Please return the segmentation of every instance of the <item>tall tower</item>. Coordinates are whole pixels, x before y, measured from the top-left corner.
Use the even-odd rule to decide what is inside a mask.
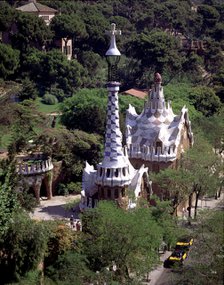
[[[108,79],[107,86],[108,94],[107,117],[104,157],[102,163],[98,164],[97,168],[96,183],[98,186],[98,196],[99,200],[104,199],[116,199],[124,197],[126,195],[125,191],[131,180],[130,175],[129,162],[123,151],[122,144],[122,136],[119,124],[119,116],[118,93],[120,84],[117,80],[117,67],[121,54],[116,45],[116,40],[115,36],[121,34],[121,30],[116,30],[116,25],[112,23],[111,30],[109,33],[111,37],[110,46],[106,53],[106,57],[108,64]]]
[[[107,86],[108,94],[107,115],[107,119],[105,135],[105,144],[103,161],[97,165],[97,170],[87,162],[83,172],[82,186],[80,208],[81,212],[87,208],[91,208],[96,206],[99,200],[116,200],[120,206],[126,208],[132,208],[136,206],[138,197],[143,196],[148,197],[149,191],[148,168],[145,168],[143,164],[139,170],[134,169],[127,156],[127,152],[122,147],[122,135],[119,124],[119,110],[118,95],[120,83],[118,82],[117,73],[117,66],[119,62],[121,54],[116,45],[116,40],[115,36],[121,34],[121,31],[117,30],[115,24],[111,24],[111,31],[107,32],[111,36],[110,43],[110,47],[106,53],[106,57],[108,64],[108,79]],[[127,189],[133,193],[134,198],[128,200]]]

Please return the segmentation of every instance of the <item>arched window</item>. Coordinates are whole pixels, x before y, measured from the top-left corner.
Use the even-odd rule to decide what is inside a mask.
[[[115,177],[118,177],[119,172],[118,169],[115,169]]]
[[[160,141],[156,141],[156,155],[158,152],[158,147],[160,147],[162,151],[162,142]]]
[[[110,169],[107,169],[106,172],[106,177],[110,177]]]
[[[122,170],[124,177],[126,174],[125,168],[124,167]]]

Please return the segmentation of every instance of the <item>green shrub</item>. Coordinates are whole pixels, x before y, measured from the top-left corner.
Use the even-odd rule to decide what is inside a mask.
[[[71,182],[67,184],[67,188],[70,194],[80,194],[82,190],[82,183],[80,182]]]
[[[58,103],[58,100],[55,96],[48,93],[45,93],[45,94],[42,99],[42,102],[48,105],[54,105]]]

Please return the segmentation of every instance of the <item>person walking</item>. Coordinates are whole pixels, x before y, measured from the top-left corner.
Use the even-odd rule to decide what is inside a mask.
[[[74,219],[73,215],[71,215],[70,220],[70,225],[73,230],[74,227]]]

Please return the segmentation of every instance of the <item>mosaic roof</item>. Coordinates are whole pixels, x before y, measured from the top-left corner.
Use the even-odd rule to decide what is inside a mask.
[[[162,80],[161,76],[157,73],[154,80],[155,85],[153,86],[143,110],[139,116],[136,112],[135,108],[130,105],[126,116],[126,140],[129,151],[129,156],[131,156],[130,149],[134,152],[142,152],[144,147],[146,152],[153,152],[152,148],[147,150],[148,147],[154,148],[154,152],[157,153],[156,146],[161,147],[160,152],[166,151],[169,152],[171,147],[174,152],[179,145],[181,136],[181,131],[185,124],[188,129],[188,135],[192,140],[192,135],[190,127],[190,123],[188,117],[188,110],[184,106],[181,111],[180,115],[174,115],[170,102],[166,103],[164,98],[163,89],[161,85]],[[174,155],[172,155],[172,159],[175,159]],[[149,156],[149,161],[153,158]]]

